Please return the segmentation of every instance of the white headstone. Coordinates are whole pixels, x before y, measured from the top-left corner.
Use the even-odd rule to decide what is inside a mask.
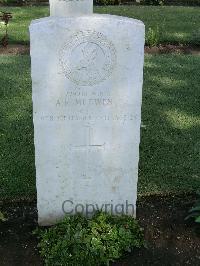
[[[85,15],[92,14],[93,12],[93,0],[50,0],[50,15],[53,16],[58,16],[62,17],[71,16]]]
[[[74,214],[79,211],[88,214],[98,209],[113,213],[135,215],[137,192],[138,168],[140,133],[141,107],[143,72],[144,42],[144,24],[137,20],[108,15],[92,15],[70,18],[56,18],[52,17],[36,20],[30,25],[31,47],[32,87],[35,151],[39,225],[46,225],[53,224],[66,214]]]

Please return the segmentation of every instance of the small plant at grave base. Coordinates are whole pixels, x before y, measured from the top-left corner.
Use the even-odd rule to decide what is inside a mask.
[[[5,47],[7,47],[8,43],[8,25],[9,21],[12,17],[11,13],[7,12],[1,12],[2,14],[0,17],[0,19],[4,22],[5,28],[5,34],[1,40],[1,44]]]
[[[193,219],[195,223],[200,224],[200,192],[197,193],[198,198],[194,206],[195,207],[193,207],[189,210],[189,214],[187,215],[185,219],[186,221],[190,219]]]
[[[0,210],[0,222],[5,222],[7,220],[2,212]]]
[[[158,25],[155,29],[154,29],[150,27],[147,33],[147,45],[151,46],[149,47],[157,46],[159,43],[159,39],[160,33]]]
[[[114,216],[100,212],[97,212],[90,220],[78,214],[77,215],[64,218],[59,224],[47,229],[36,229],[34,232],[40,240],[38,247],[41,255],[44,259],[45,265],[51,266],[55,265],[66,266],[68,265],[73,266],[81,265],[86,266],[92,266],[109,265],[109,263],[121,257],[125,252],[129,252],[135,248],[139,248],[144,246],[143,230],[139,226],[137,222],[133,217],[127,216]]]

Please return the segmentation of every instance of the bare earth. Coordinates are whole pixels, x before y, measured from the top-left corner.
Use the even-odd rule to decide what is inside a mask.
[[[200,55],[200,47],[183,46],[179,45],[164,45],[160,46],[150,47],[146,46],[145,49],[145,53],[150,54],[166,54],[170,53],[181,54],[187,54]],[[0,47],[0,55],[4,54],[17,55],[28,54],[30,53],[30,49],[29,45],[15,44],[11,44],[13,45],[8,45],[7,49],[1,46]]]
[[[16,55],[29,54],[30,50],[30,47],[28,45],[24,45],[17,44],[13,45],[8,45],[6,48],[2,46],[0,46],[0,55],[5,54],[12,55]]]
[[[200,228],[191,223],[185,223],[184,218],[187,214],[188,210],[193,204],[195,199],[195,195],[191,194],[174,196],[172,195],[163,197],[155,196],[140,198],[138,202],[137,217],[141,225],[144,229],[147,248],[137,249],[117,262],[112,264],[112,266],[131,266],[135,265],[142,266],[162,265],[166,266],[177,265],[191,265],[193,266],[200,265]],[[39,255],[37,248],[37,238],[31,233],[37,226],[37,213],[35,201],[29,201],[14,202],[0,201],[0,209],[9,219],[5,222],[0,222],[0,266],[39,266],[44,264]]]

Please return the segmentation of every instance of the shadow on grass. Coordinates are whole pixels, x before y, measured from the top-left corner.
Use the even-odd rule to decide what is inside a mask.
[[[19,195],[27,196],[35,192],[35,179],[34,156],[33,133],[32,114],[31,91],[30,66],[30,61],[28,56],[1,56],[0,59],[0,107],[0,145],[1,149],[0,158],[0,197],[21,196]]]
[[[139,193],[149,192],[147,193],[162,192],[176,192],[200,189],[200,165],[199,161],[200,157],[200,88],[199,90],[200,76],[198,75],[200,64],[200,58],[191,56],[177,56],[173,55],[169,56],[150,56],[146,57],[142,113],[142,122],[140,154]]]

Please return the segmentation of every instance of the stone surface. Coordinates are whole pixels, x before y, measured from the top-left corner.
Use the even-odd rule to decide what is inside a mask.
[[[92,14],[93,12],[93,0],[50,0],[50,15],[52,16],[65,17],[70,16],[85,15]]]
[[[46,225],[53,224],[65,214],[72,214],[79,211],[87,214],[97,208],[114,213],[126,213],[134,216],[137,194],[138,165],[139,153],[141,108],[143,73],[144,41],[144,25],[141,21],[109,15],[93,15],[72,18],[56,18],[52,17],[36,20],[30,25],[33,99],[34,135],[35,146],[38,204],[39,225]],[[134,209],[126,204],[133,204]]]

